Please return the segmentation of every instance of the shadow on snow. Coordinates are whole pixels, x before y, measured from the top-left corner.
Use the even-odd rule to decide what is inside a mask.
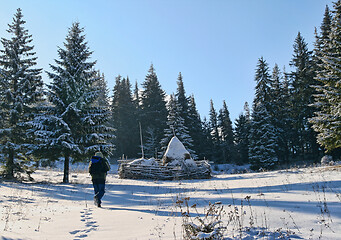
[[[178,185],[168,186],[162,185],[170,181],[153,181],[135,180],[126,184],[124,179],[119,183],[108,183],[106,186],[106,193],[103,199],[104,209],[113,210],[137,211],[162,216],[180,216],[180,212],[166,211],[162,209],[167,208],[175,209],[177,196],[190,197],[191,204],[196,203],[199,207],[203,207],[207,206],[208,200],[212,202],[219,201],[226,205],[230,204],[238,206],[241,202],[241,198],[235,198],[234,195],[241,194],[246,196],[252,194],[261,194],[258,199],[254,198],[250,198],[250,205],[254,206],[275,208],[282,210],[309,213],[318,213],[321,209],[317,207],[324,203],[315,196],[316,192],[322,196],[323,194],[321,189],[327,193],[339,194],[341,189],[341,181],[324,181],[309,183],[296,183],[279,185],[255,187],[225,188],[227,189],[201,188],[191,187],[185,186],[193,182],[188,180],[183,181]],[[37,196],[47,198],[39,201],[53,201],[55,202],[59,200],[92,202],[93,198],[93,189],[92,184],[53,184],[44,182],[40,183],[24,183],[2,182],[0,186],[11,188],[14,190],[27,190],[32,191],[32,197],[18,196],[13,197],[5,196],[1,203],[12,202],[16,202],[33,203],[35,200],[33,196]],[[268,193],[289,193],[292,191],[302,191],[313,196],[316,201],[283,200],[277,199],[266,199]],[[341,202],[328,202],[328,207],[334,211],[330,212],[340,217],[341,210],[337,210]],[[240,178],[240,176],[223,177],[225,181],[232,181]],[[200,180],[200,182],[213,181],[211,180]],[[191,193],[200,193],[192,197]],[[244,205],[248,204],[244,201]],[[149,210],[154,208],[156,210]]]

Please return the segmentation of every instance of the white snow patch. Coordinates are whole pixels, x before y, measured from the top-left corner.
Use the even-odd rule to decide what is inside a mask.
[[[132,165],[132,164],[136,165],[151,166],[159,166],[159,164],[155,159],[155,158],[146,159],[142,158],[134,160],[133,161],[128,164],[128,165]]]
[[[197,165],[195,161],[191,158],[192,159],[188,159],[184,160],[185,165],[188,167],[194,169],[192,168],[197,168]]]
[[[222,223],[228,225],[223,239],[284,239],[318,239],[339,240],[341,235],[341,187],[341,165],[321,167],[256,173],[234,174],[222,174],[208,180],[157,181],[145,180],[118,179],[117,174],[108,174],[105,194],[103,199],[102,208],[98,208],[93,205],[93,187],[88,173],[71,171],[69,184],[60,184],[64,174],[58,170],[39,170],[32,175],[36,182],[16,182],[0,180],[0,236],[4,239],[111,239],[127,240],[134,239],[144,240],[153,239],[183,239],[181,229],[183,218],[176,204],[177,199],[189,197],[189,206],[195,205],[201,218],[209,203],[220,201],[228,214],[232,211],[235,221],[223,216]],[[191,208],[192,218],[196,217],[196,211]]]

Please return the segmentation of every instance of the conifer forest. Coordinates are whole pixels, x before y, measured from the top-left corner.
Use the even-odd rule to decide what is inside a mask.
[[[153,64],[147,69],[144,81],[140,84],[131,81],[128,76],[117,76],[113,89],[109,89],[106,78],[96,66],[96,60],[90,59],[94,50],[90,48],[86,39],[85,29],[80,22],[74,22],[70,27],[63,43],[56,50],[58,58],[51,62],[49,70],[39,68],[37,62],[38,56],[34,49],[31,32],[26,27],[24,13],[19,7],[12,19],[8,19],[8,39],[1,35],[0,56],[0,159],[3,165],[2,175],[7,178],[15,178],[19,173],[32,172],[31,165],[48,164],[61,158],[64,163],[64,175],[63,182],[69,182],[69,165],[73,162],[87,161],[91,155],[100,150],[109,158],[113,160],[123,158],[133,159],[142,157],[141,152],[142,146],[146,158],[161,158],[171,138],[175,135],[179,138],[194,159],[206,159],[215,163],[251,164],[252,170],[270,169],[307,163],[318,163],[323,155],[330,155],[335,159],[341,158],[341,0],[329,8],[321,9],[321,25],[315,29],[315,40],[313,49],[308,49],[308,45],[300,31],[293,43],[292,56],[287,69],[277,65],[270,66],[264,58],[255,59],[255,70],[254,74],[255,88],[253,103],[245,102],[243,113],[236,119],[231,119],[228,107],[229,103],[224,101],[221,109],[216,109],[211,99],[208,117],[199,115],[194,95],[189,95],[185,89],[186,79],[179,70],[178,78],[173,80],[177,87],[175,93],[165,93],[158,78],[157,69]],[[49,83],[43,83],[42,72],[47,72]]]

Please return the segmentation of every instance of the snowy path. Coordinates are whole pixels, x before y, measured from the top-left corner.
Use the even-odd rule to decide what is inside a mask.
[[[252,236],[258,228],[271,232],[285,232],[294,237],[305,239],[318,239],[321,235],[323,239],[340,239],[341,231],[341,168],[314,168],[302,170],[228,175],[219,175],[210,180],[162,181],[122,180],[112,173],[108,177],[108,182],[102,208],[98,208],[93,205],[93,192],[89,176],[85,173],[71,173],[71,184],[61,184],[57,183],[63,178],[60,171],[39,170],[33,175],[36,183],[26,183],[0,182],[0,240],[33,239],[142,239],[181,239],[181,227],[182,219],[175,203],[177,198],[190,197],[190,205],[195,203],[201,214],[209,202],[221,201],[227,211],[238,208],[239,220],[243,227],[255,227],[253,232],[243,233],[243,237]],[[234,222],[229,225],[226,237],[236,236],[239,227]]]

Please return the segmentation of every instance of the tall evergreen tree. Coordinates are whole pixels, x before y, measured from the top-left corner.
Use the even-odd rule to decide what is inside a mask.
[[[96,77],[98,80],[94,82],[94,87],[99,89],[98,96],[94,104],[97,106],[103,107],[105,108],[109,108],[110,103],[109,102],[109,91],[106,80],[104,74],[101,74],[99,70]]]
[[[268,72],[269,70],[266,61],[261,57],[258,62],[255,76],[256,86],[256,92],[253,104],[253,109],[249,140],[249,155],[250,161],[254,169],[263,168],[271,168],[271,166],[277,162],[276,149],[278,149],[278,136],[274,124],[274,120],[272,112],[274,111],[274,106],[272,102],[272,94],[271,88],[273,85],[272,80]]]
[[[114,141],[116,148],[114,152],[115,157],[125,156],[132,157],[136,157],[139,150],[139,141],[138,122],[136,118],[136,108],[134,104],[132,95],[130,82],[128,77],[122,79],[120,75],[116,79],[116,83],[114,87],[114,93],[112,99],[112,112],[113,126],[115,129],[115,137]]]
[[[315,64],[316,78],[317,81],[315,86],[313,86],[315,89],[317,94],[321,94],[321,92],[323,96],[323,91],[321,91],[324,87],[324,81],[321,81],[319,78],[323,76],[323,72],[325,72],[325,67],[322,58],[324,58],[324,55],[328,50],[330,42],[331,25],[332,19],[332,15],[329,9],[328,5],[326,5],[325,11],[322,23],[320,27],[319,33],[316,27],[315,30],[315,39],[313,55],[313,60]],[[315,101],[314,106],[318,112],[321,105],[321,101],[323,97],[318,99],[315,94]],[[314,120],[310,118],[310,121],[313,125],[313,129],[316,129],[314,124]],[[321,148],[325,149],[323,144],[319,143]],[[313,116],[316,117],[316,114]]]
[[[289,65],[294,68],[290,75],[292,79],[292,109],[291,113],[293,121],[292,129],[293,129],[292,139],[294,147],[295,147],[294,152],[296,152],[296,157],[301,157],[304,159],[308,156],[317,160],[319,148],[316,141],[316,135],[313,131],[311,124],[307,120],[313,116],[314,109],[311,105],[313,102],[313,97],[314,91],[312,86],[317,84],[314,78],[314,65],[312,59],[312,52],[308,50],[307,44],[299,32],[295,40],[293,57]]]
[[[48,86],[48,98],[52,105],[47,108],[45,114],[36,119],[38,129],[36,133],[40,140],[40,148],[50,155],[52,154],[56,157],[64,157],[64,173],[63,182],[69,182],[69,170],[70,158],[74,161],[83,161],[96,151],[101,150],[106,154],[111,152],[113,145],[109,142],[113,136],[109,131],[113,130],[105,125],[110,116],[109,110],[99,106],[94,106],[99,94],[100,88],[94,86],[95,82],[98,81],[98,75],[94,68],[96,62],[89,61],[91,54],[83,33],[84,29],[80,27],[78,22],[74,22],[69,30],[64,45],[65,49],[59,48],[58,51],[59,59],[55,61],[56,65],[50,65],[53,72],[47,72],[49,77],[53,81]]]
[[[275,151],[278,147],[277,142],[276,130],[271,121],[271,117],[263,103],[260,103],[255,105],[253,110],[249,141],[249,156],[251,164],[251,169],[257,170],[261,168],[270,169],[274,168],[278,162],[278,159]]]
[[[179,106],[179,109],[181,117],[184,119],[186,127],[188,127],[189,123],[188,114],[188,103],[189,101],[187,97],[186,96],[183,80],[183,78],[181,73],[180,71],[177,81],[177,90],[175,95],[177,99],[177,102]]]
[[[196,103],[193,95],[189,97],[188,114],[188,118],[190,123],[192,123],[188,126],[189,134],[193,141],[193,150],[200,160],[201,159],[207,158],[206,151],[208,145],[206,139],[203,128],[203,125],[201,121],[200,115],[197,110]]]
[[[291,126],[293,126],[291,115],[290,113],[292,108],[291,95],[291,85],[290,80],[284,66],[283,71],[283,77],[280,86],[280,94],[278,102],[278,110],[277,119],[281,120],[279,121],[281,132],[279,136],[279,147],[281,150],[280,154],[284,155],[278,159],[283,163],[289,164],[289,161],[292,157],[289,155],[292,154],[292,143],[290,135],[292,131]]]
[[[204,137],[202,138],[203,148],[201,149],[201,153],[204,157],[204,159],[208,159],[215,162],[218,160],[216,156],[214,151],[215,147],[214,141],[211,132],[211,125],[209,119],[208,121],[206,117],[205,116],[202,122],[203,135]]]
[[[270,102],[270,97],[271,81],[269,72],[269,68],[267,63],[262,56],[258,61],[256,70],[256,74],[255,78],[256,82],[256,91],[254,101],[254,103],[262,103],[268,105]]]
[[[218,117],[218,128],[220,129],[221,135],[220,137],[221,141],[221,147],[223,162],[226,163],[230,163],[235,161],[236,154],[235,150],[234,139],[233,129],[229,111],[227,105],[225,101],[223,101],[223,105],[222,109],[220,109]]]
[[[138,114],[137,119],[139,119],[140,105],[141,104],[140,101],[140,95],[137,80],[135,83],[135,86],[133,94],[133,102],[137,111]]]
[[[143,130],[144,134],[143,137],[144,141],[142,146],[144,150],[144,157],[153,158],[159,158],[160,156],[160,150],[158,149],[161,149],[160,144],[158,141],[158,140],[156,132],[156,128],[151,127],[147,127],[147,128],[144,132]]]
[[[197,158],[197,155],[195,150],[194,149],[193,138],[191,134],[191,129],[194,122],[192,121],[197,121],[194,116],[192,114],[193,119],[190,118],[189,107],[190,102],[190,98],[186,96],[186,92],[184,86],[182,73],[181,75],[181,71],[178,76],[177,83],[177,88],[176,93],[175,95],[178,108],[179,114],[184,120],[184,128],[188,129],[189,138],[191,143],[188,145],[185,144],[185,147],[188,147],[191,154],[192,158]],[[191,113],[195,114],[196,108],[195,103],[193,98],[192,107],[194,107],[195,109],[191,109]],[[200,120],[200,115],[199,117],[199,122]]]
[[[288,105],[284,97],[285,95],[282,83],[282,75],[280,69],[276,63],[272,72],[271,81],[270,100],[271,104],[268,104],[269,108],[269,115],[270,113],[272,123],[276,131],[278,148],[275,150],[278,158],[280,162],[285,163],[288,157],[287,154],[287,146],[285,138],[285,128],[287,124],[286,117],[288,110]]]
[[[212,160],[218,163],[222,163],[223,162],[220,150],[220,140],[218,124],[218,115],[214,107],[213,101],[211,98],[210,103],[210,108],[209,117],[210,115],[209,122],[209,126],[213,147],[211,150],[211,156]]]
[[[4,173],[6,177],[11,178],[15,177],[15,173],[23,170],[23,162],[26,158],[24,154],[27,150],[26,146],[31,147],[34,142],[28,131],[28,124],[38,112],[37,104],[43,100],[42,92],[43,83],[40,75],[42,70],[35,67],[37,58],[32,43],[32,37],[24,26],[25,22],[20,7],[15,14],[12,23],[8,25],[9,29],[6,31],[11,35],[10,39],[1,38],[1,42],[4,48],[0,50],[0,103],[1,107],[0,114],[0,152],[6,157],[5,169]]]
[[[250,123],[251,119],[251,111],[249,105],[249,103],[247,102],[245,102],[244,106],[243,110],[244,108],[244,114],[248,122],[249,121]]]
[[[164,133],[164,137],[161,141],[162,151],[162,153],[164,153],[166,149],[169,142],[174,135],[182,142],[193,158],[196,158],[196,156],[193,150],[192,151],[193,146],[193,142],[191,137],[189,134],[188,128],[185,125],[185,121],[181,114],[182,107],[181,106],[177,100],[176,95],[172,94],[168,103],[168,107],[167,128],[166,128]]]
[[[317,78],[320,84],[316,86],[318,92],[315,97],[315,106],[317,110],[311,120],[314,129],[318,134],[317,138],[319,143],[328,151],[339,150],[341,149],[341,82],[341,73],[340,68],[341,60],[341,47],[340,43],[341,39],[341,2],[340,0],[334,3],[333,17],[331,23],[330,34],[326,37],[321,39],[321,50],[317,56],[320,62],[322,62],[319,67],[317,74]],[[328,28],[326,27],[326,32],[328,32]],[[324,24],[321,26],[328,25],[328,24]]]
[[[148,145],[151,145],[145,151],[146,156],[152,157],[155,156],[155,153],[160,152],[161,148],[160,142],[163,137],[164,129],[166,128],[167,116],[167,111],[165,97],[165,92],[162,90],[153,66],[152,64],[142,85],[143,86],[143,90],[141,98],[141,122],[145,144],[143,145],[147,148]]]
[[[247,114],[247,112],[243,112],[245,113],[239,115],[238,119],[236,119],[235,123],[234,136],[236,147],[236,163],[241,165],[242,164],[248,164],[249,162],[249,143],[250,123],[250,118]]]
[[[332,16],[329,9],[328,4],[325,9],[324,17],[322,23],[320,27],[320,32],[318,33],[316,27],[315,29],[315,33],[314,54],[314,60],[316,65],[316,69],[317,71],[322,70],[320,67],[323,63],[321,59],[324,51],[325,51],[330,41],[330,37],[329,37],[331,30],[331,26]]]

